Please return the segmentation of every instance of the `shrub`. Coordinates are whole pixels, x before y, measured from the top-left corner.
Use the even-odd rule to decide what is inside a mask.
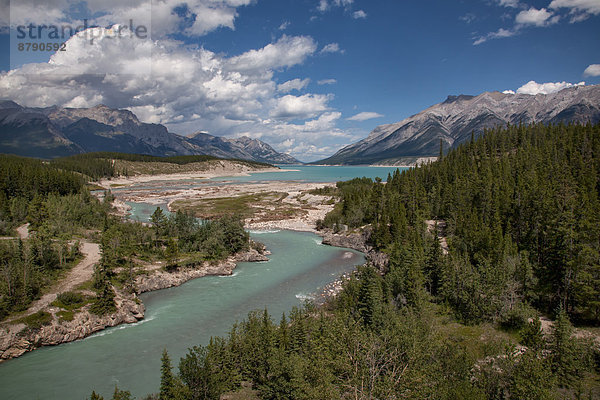
[[[500,320],[501,326],[505,329],[510,329],[519,330],[523,328],[527,325],[529,320],[537,318],[537,312],[532,307],[527,304],[523,303],[518,303],[516,306],[501,315]]]
[[[42,311],[38,311],[38,312],[20,319],[19,322],[25,323],[30,329],[39,329],[43,326],[51,324],[52,320],[52,315],[46,312]]]
[[[63,308],[71,308],[74,306],[80,307],[85,302],[85,298],[82,294],[77,292],[68,291],[58,294],[57,299],[58,305]]]

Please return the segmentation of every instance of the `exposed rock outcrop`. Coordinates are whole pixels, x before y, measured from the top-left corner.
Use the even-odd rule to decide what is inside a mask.
[[[98,331],[125,323],[134,323],[144,318],[145,308],[136,295],[117,291],[115,299],[117,312],[103,316],[97,316],[89,311],[89,305],[84,307],[81,311],[76,313],[71,321],[61,320],[56,314],[60,309],[51,306],[47,311],[53,315],[52,322],[37,329],[31,329],[22,323],[3,326],[0,332],[0,362],[20,356],[27,352],[43,346],[50,346],[82,339]],[[140,275],[136,281],[136,294],[178,286],[192,279],[209,275],[231,275],[236,266],[236,262],[244,262],[267,261],[268,251],[251,249],[219,262],[205,263],[201,267],[181,269],[174,272],[167,272],[158,268],[148,275]]]
[[[339,247],[344,247],[353,249],[365,253],[367,261],[383,272],[387,269],[389,262],[389,257],[385,254],[374,250],[368,243],[371,233],[370,229],[364,229],[359,233],[355,232],[347,233],[335,233],[328,229],[321,231],[317,233],[323,237],[323,244]]]
[[[0,335],[0,361],[18,357],[41,346],[50,346],[82,339],[98,331],[124,323],[134,323],[144,318],[145,307],[135,296],[121,293],[117,293],[115,300],[118,309],[115,313],[103,316],[98,316],[89,312],[89,306],[84,307],[83,311],[76,313],[71,321],[64,321],[54,316],[51,324],[43,326],[38,329],[32,329],[23,324],[5,326],[5,334]]]

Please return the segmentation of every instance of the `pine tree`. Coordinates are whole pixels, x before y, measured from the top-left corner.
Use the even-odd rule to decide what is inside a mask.
[[[160,387],[159,400],[171,400],[174,398],[175,388],[175,378],[172,372],[172,368],[170,359],[166,349],[164,349],[162,354],[161,361],[161,378]]]

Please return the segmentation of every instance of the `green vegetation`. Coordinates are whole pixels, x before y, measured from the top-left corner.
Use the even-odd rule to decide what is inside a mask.
[[[56,300],[51,305],[62,308],[66,310],[71,311],[80,308],[88,303],[89,299],[81,293],[77,292],[68,291],[68,292],[59,293]]]
[[[600,323],[600,202],[599,198],[600,144],[600,126],[521,126],[490,132],[484,137],[460,147],[436,163],[390,176],[386,185],[361,179],[339,184],[342,201],[323,223],[332,227],[343,224],[353,227],[371,225],[371,240],[375,247],[391,255],[390,275],[395,276],[394,295],[413,296],[408,301],[430,300],[449,305],[463,322],[496,321],[504,319],[524,305],[531,306],[544,313],[551,314],[561,306],[574,321],[595,324]],[[438,245],[423,233],[424,220],[446,221],[445,233],[449,244],[449,257],[440,257]]]
[[[31,329],[39,329],[43,326],[51,324],[52,320],[52,315],[44,311],[39,311],[35,313],[17,320],[17,323],[23,323],[27,325]]]
[[[100,201],[89,193],[87,182],[89,178],[115,176],[114,163],[106,158],[142,161],[156,161],[157,157],[103,153],[69,157],[48,162],[28,158],[0,155],[0,235],[13,235],[16,227],[29,222],[30,239],[0,240],[0,320],[27,309],[32,302],[37,299],[79,259],[79,238],[96,239],[101,236],[103,258],[88,289],[96,290],[97,295],[90,307],[91,312],[101,315],[115,311],[114,287],[133,290],[133,283],[138,272],[133,258],[151,261],[168,259],[170,269],[176,269],[179,265],[193,266],[207,260],[221,259],[249,246],[248,235],[238,220],[228,217],[200,224],[193,216],[180,213],[159,219],[157,225],[152,228],[139,223],[124,222],[110,215],[113,195],[105,191],[104,201]],[[67,311],[73,311],[88,303],[89,299],[79,299],[75,293],[61,295],[55,304]],[[181,165],[212,159],[202,156],[160,158],[160,164],[173,163]],[[62,319],[69,318],[70,314],[64,314]]]
[[[178,374],[172,373],[167,353],[163,354],[161,391],[176,399],[219,399],[221,394],[238,390],[243,382],[251,382],[263,399],[551,399],[598,398],[599,348],[574,336],[571,322],[600,324],[600,174],[600,125],[511,127],[487,133],[484,137],[461,146],[436,163],[389,176],[386,184],[365,178],[337,184],[341,201],[321,224],[334,229],[364,227],[370,231],[370,245],[389,255],[389,266],[382,272],[369,265],[359,268],[336,298],[319,308],[307,305],[274,324],[267,311],[250,313],[246,320],[234,326],[227,338],[213,338],[206,347],[194,347],[180,360]],[[557,316],[551,336],[540,333],[539,312]],[[445,255],[437,237],[445,237],[449,246]],[[438,221],[429,232],[426,220]]]
[[[219,158],[205,155],[174,156],[162,157],[146,155],[108,152],[94,152],[59,158],[51,161],[52,166],[68,171],[74,171],[96,180],[114,177],[121,175],[126,176],[144,173],[153,174],[183,172],[197,170],[204,170],[212,162],[223,160]],[[233,159],[228,161],[233,161],[239,164],[255,168],[271,167],[271,165],[263,163],[244,160]],[[196,164],[188,168],[183,168],[191,164]]]
[[[205,219],[209,219],[221,217],[229,215],[236,215],[241,219],[251,218],[263,220],[277,220],[284,216],[290,216],[303,212],[283,201],[289,194],[282,192],[261,192],[263,193],[249,194],[232,197],[209,198],[203,199],[188,199],[175,201],[172,205],[173,209],[181,210],[192,213],[197,217]]]
[[[5,240],[0,242],[0,293],[0,320],[12,313],[26,310],[32,301],[40,297],[45,288],[49,287],[64,271],[68,270],[78,258],[79,253],[78,244],[72,245],[65,241],[54,241],[44,228],[27,241],[15,240],[11,241]]]

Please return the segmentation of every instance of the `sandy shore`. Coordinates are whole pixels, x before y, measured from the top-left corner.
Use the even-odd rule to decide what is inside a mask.
[[[267,168],[255,169],[241,165],[231,166],[226,165],[220,168],[216,167],[203,171],[187,172],[183,173],[169,174],[139,175],[128,177],[121,177],[109,179],[103,179],[94,183],[106,189],[110,189],[116,187],[125,187],[137,184],[143,183],[163,181],[194,180],[206,180],[219,177],[249,176],[250,174],[272,172],[280,172],[284,173],[291,170],[283,170],[275,167],[271,168]]]
[[[283,193],[287,194],[279,205],[298,211],[287,215],[277,215],[275,208],[270,211],[268,207],[261,212],[254,216],[245,220],[246,228],[252,230],[261,230],[284,229],[315,232],[316,221],[322,219],[335,207],[330,196],[321,196],[308,193],[312,189],[335,186],[335,183],[317,183],[290,181],[271,181],[256,183],[239,182],[228,184],[213,185],[209,182],[188,188],[175,188],[178,181],[190,179],[190,175],[178,175],[154,176],[155,184],[139,188],[134,186],[120,187],[118,191],[113,192],[116,198],[114,204],[116,213],[123,216],[128,215],[131,208],[125,202],[133,202],[156,205],[166,205],[170,211],[175,211],[174,203],[181,200],[196,201],[224,198],[231,198],[249,195],[266,195],[270,193]],[[143,183],[147,177],[135,177],[133,183]],[[168,182],[172,189],[165,187],[164,182]]]

